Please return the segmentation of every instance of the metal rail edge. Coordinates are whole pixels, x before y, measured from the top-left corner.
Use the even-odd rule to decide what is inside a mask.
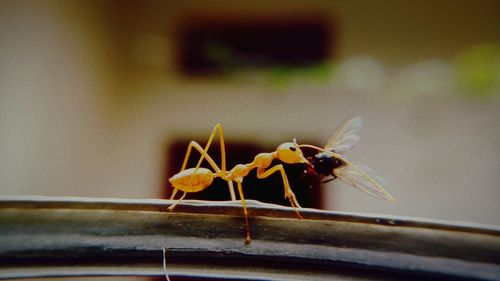
[[[248,204],[252,242],[249,246],[244,244],[244,225],[240,201],[218,202],[186,200],[171,213],[167,209],[172,202],[168,200],[24,196],[1,196],[0,201],[0,279],[83,276],[163,276],[163,248],[166,253],[167,272],[170,276],[225,280],[462,280],[500,280],[500,227],[464,222],[452,222],[419,218],[301,209],[302,219],[297,219],[294,209],[250,200]]]

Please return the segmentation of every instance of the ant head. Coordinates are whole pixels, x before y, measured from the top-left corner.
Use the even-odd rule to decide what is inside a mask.
[[[310,164],[309,163],[309,161],[307,161],[297,143],[293,142],[282,143],[276,150],[277,154],[277,158],[282,161],[289,164],[304,163]]]

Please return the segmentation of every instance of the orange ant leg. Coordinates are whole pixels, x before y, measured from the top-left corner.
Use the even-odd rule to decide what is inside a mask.
[[[222,125],[219,123],[215,125],[204,149],[197,143],[193,141],[190,144],[188,148],[188,153],[190,152],[192,146],[202,154],[195,168],[193,176],[195,175],[200,167],[203,160],[206,159],[212,167],[216,172],[218,174],[224,176],[227,174],[226,161],[226,157],[224,137]],[[219,136],[221,155],[221,168],[218,167],[215,162],[208,154],[208,150],[216,134],[217,130],[219,131]],[[236,200],[235,195],[234,189],[232,181],[228,181],[228,185],[232,201]],[[183,167],[185,167],[190,154],[187,154],[185,158],[183,163]]]
[[[251,243],[250,232],[249,224],[248,219],[248,214],[247,210],[241,182],[237,181],[237,185],[239,194],[241,201],[243,209],[244,216],[246,228],[245,244],[247,244],[247,245]]]
[[[173,200],[175,196],[178,191],[177,187],[176,189],[175,187],[174,190],[173,190],[171,195],[169,199],[172,200]]]
[[[259,168],[257,172],[257,177],[260,179],[266,178],[272,174],[278,171],[280,172],[282,177],[285,197],[289,200],[291,205],[294,209],[299,219],[302,219],[302,216],[300,214],[298,209],[302,208],[301,207],[297,200],[295,195],[291,189],[289,183],[286,173],[284,169],[283,165],[279,164],[265,171],[264,170]]]
[[[176,188],[175,187],[169,199],[169,200],[173,200],[175,197],[175,196],[179,190]],[[171,205],[167,208],[169,212],[170,211],[174,211],[173,210],[175,207],[179,202],[178,200],[177,202]]]
[[[193,172],[190,176],[190,181],[189,185],[191,185],[191,181],[195,178],[203,160],[207,160],[211,167],[215,170],[214,177],[225,177],[227,173],[226,166],[226,159],[225,146],[222,126],[219,122],[213,129],[208,141],[204,149],[195,141],[191,141],[188,146],[183,162],[180,172],[185,170],[190,156],[193,148],[198,151],[201,155]],[[218,130],[219,132],[219,136],[221,148],[221,161],[222,171],[208,153],[208,150]],[[236,200],[232,181],[227,181],[230,192],[231,198],[233,201]],[[175,203],[168,208],[171,212],[185,197],[186,193],[185,191],[181,198]],[[170,199],[173,199],[177,191],[175,188]]]
[[[180,172],[184,171],[186,169],[187,163],[191,153],[193,147],[201,154],[201,161],[199,161],[195,171],[191,176],[191,180],[195,177],[197,170],[203,159],[206,159],[207,161],[217,173],[221,173],[220,169],[215,162],[196,141],[191,141],[188,146],[184,159]],[[173,210],[186,196],[187,192],[184,192],[180,199],[170,206],[168,208],[169,211],[173,211]],[[175,187],[171,195],[170,200],[173,200],[178,191]],[[208,150],[208,146],[204,149]]]
[[[216,172],[217,175],[221,175],[223,176],[227,174],[225,167],[221,170],[207,152],[204,157],[204,158]],[[191,141],[188,147],[188,153],[190,153],[191,149],[191,148],[195,148],[202,156],[203,158],[204,149],[197,142],[193,141]],[[236,200],[234,189],[232,181],[227,181],[230,193],[231,198],[232,202]],[[186,154],[185,160],[186,164],[188,159],[190,154]],[[224,156],[225,158],[225,152],[221,153],[223,158]],[[222,152],[222,147],[221,150]]]
[[[188,192],[184,192],[180,199],[178,199],[175,203],[168,207],[169,212],[170,211],[174,211],[173,210],[185,197],[187,193]]]

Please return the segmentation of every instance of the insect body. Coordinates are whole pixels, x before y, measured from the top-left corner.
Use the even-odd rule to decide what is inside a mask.
[[[308,173],[315,175],[330,176],[332,177],[323,182],[327,182],[338,178],[350,185],[364,192],[380,199],[395,200],[384,188],[385,183],[383,179],[367,167],[349,162],[341,155],[352,148],[359,139],[358,133],[362,125],[362,121],[360,117],[356,116],[344,120],[341,124],[330,137],[323,149],[318,148],[310,145],[300,145],[303,147],[308,147],[315,148],[321,151],[314,156],[314,158],[308,158],[312,165],[308,168]]]
[[[239,164],[230,170],[226,170],[225,148],[222,124],[217,124],[214,128],[204,149],[196,141],[191,141],[188,147],[181,170],[181,171],[169,179],[174,189],[170,199],[174,199],[175,195],[179,190],[184,192],[180,199],[168,209],[173,210],[178,203],[185,197],[187,193],[197,192],[206,189],[212,182],[216,178],[220,178],[228,182],[231,188],[233,181],[237,183],[238,192],[242,203],[246,227],[246,232],[245,243],[250,244],[250,234],[248,222],[248,216],[242,186],[243,181],[250,171],[257,168],[257,178],[262,179],[268,177],[276,172],[280,173],[282,177],[285,197],[289,199],[291,205],[296,211],[300,219],[298,210],[300,207],[295,195],[291,189],[283,165],[280,164],[270,167],[273,160],[277,159],[285,163],[290,164],[302,163],[309,164],[308,160],[304,156],[298,144],[294,142],[289,142],[279,145],[275,151],[268,153],[261,153],[255,156],[254,160],[247,164]],[[207,153],[213,139],[218,131],[221,148],[221,169]],[[186,167],[192,148],[198,151],[201,155],[196,167],[187,169]],[[214,171],[201,167],[203,160],[207,161]]]
[[[336,175],[334,174],[334,170],[345,164],[341,160],[334,157],[332,155],[325,152],[320,152],[314,156],[314,159],[310,159],[313,165],[307,170],[313,174],[317,174],[325,176],[332,176],[331,180],[335,179]],[[334,154],[335,152],[333,149],[332,151]]]

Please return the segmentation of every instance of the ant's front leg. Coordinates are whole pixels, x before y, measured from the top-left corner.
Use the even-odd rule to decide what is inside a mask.
[[[303,218],[300,214],[298,209],[302,208],[301,207],[298,202],[295,195],[291,189],[289,183],[286,173],[284,169],[283,165],[279,164],[267,170],[263,170],[266,168],[259,167],[257,171],[257,177],[260,179],[266,178],[272,174],[278,171],[281,173],[282,178],[284,187],[284,191],[285,197],[289,200],[292,207],[294,208],[297,215],[301,220]]]

